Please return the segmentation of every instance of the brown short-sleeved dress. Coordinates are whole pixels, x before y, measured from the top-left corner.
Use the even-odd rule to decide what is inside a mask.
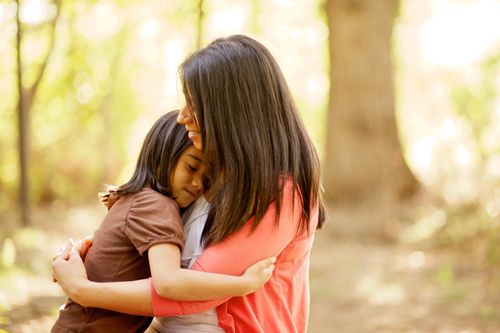
[[[181,249],[184,243],[183,232],[179,209],[175,201],[148,188],[144,188],[141,192],[120,198],[112,207],[95,233],[92,245],[85,260],[85,266],[89,280],[97,282],[122,281],[129,281],[147,278],[151,276],[147,254],[147,250],[153,245],[161,243],[170,243],[178,245]],[[65,332],[143,332],[149,325],[151,317],[136,316],[95,308],[85,308],[69,299],[52,329],[52,333]]]

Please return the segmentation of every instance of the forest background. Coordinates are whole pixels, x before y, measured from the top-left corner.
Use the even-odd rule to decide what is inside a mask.
[[[0,332],[48,332],[65,297],[50,277],[50,258],[68,237],[78,238],[92,233],[105,213],[95,197],[105,184],[120,184],[129,178],[145,133],[160,115],[182,105],[176,69],[186,56],[218,37],[238,33],[251,35],[267,46],[278,60],[322,160],[324,194],[330,214],[328,225],[317,234],[311,265],[311,315],[308,332],[500,332],[500,1],[496,0],[230,0],[162,1],[0,0]]]

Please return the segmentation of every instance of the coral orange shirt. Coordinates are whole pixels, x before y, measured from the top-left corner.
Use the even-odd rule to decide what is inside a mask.
[[[253,219],[249,220],[242,229],[234,233],[222,242],[212,245],[205,250],[192,269],[225,274],[240,275],[252,264],[259,260],[273,256],[277,257],[275,271],[266,285],[254,293],[247,296],[196,302],[184,301],[174,301],[162,298],[157,294],[151,282],[152,304],[155,316],[171,316],[195,313],[216,307],[219,323],[226,332],[267,332],[306,332],[309,309],[309,285],[308,281],[310,253],[318,219],[317,209],[314,209],[310,223],[310,232],[297,232],[302,210],[299,194],[293,191],[292,182],[287,180],[283,192],[282,206],[278,226],[275,222],[276,204],[272,204],[255,230],[251,231]]]

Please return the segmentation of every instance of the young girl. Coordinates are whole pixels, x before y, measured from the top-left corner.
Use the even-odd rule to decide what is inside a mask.
[[[265,283],[273,270],[273,259],[267,259],[253,265],[241,276],[221,275],[180,269],[180,251],[184,243],[183,227],[181,222],[179,208],[183,209],[187,207],[203,193],[203,174],[205,169],[201,157],[201,153],[192,144],[185,129],[175,121],[179,113],[175,111],[162,116],[154,125],[147,135],[141,150],[135,172],[129,181],[117,189],[115,193],[117,200],[109,200],[108,205],[110,209],[93,238],[92,245],[85,258],[85,266],[89,280],[96,282],[119,281],[128,281],[146,278],[152,276],[156,289],[166,297],[187,300],[204,300],[237,296],[242,296],[254,291]],[[130,315],[94,308],[86,308],[69,299],[54,326],[51,332],[143,332],[149,325],[151,318],[146,316]]]

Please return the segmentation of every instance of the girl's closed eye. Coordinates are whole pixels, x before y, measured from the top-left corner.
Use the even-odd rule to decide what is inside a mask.
[[[179,161],[173,170],[171,176],[171,195],[175,200],[179,206],[179,207],[184,208],[190,204],[200,195],[202,190],[203,190],[201,178],[203,174],[203,164],[201,158],[201,153],[192,145],[185,149],[185,150],[179,158]]]

